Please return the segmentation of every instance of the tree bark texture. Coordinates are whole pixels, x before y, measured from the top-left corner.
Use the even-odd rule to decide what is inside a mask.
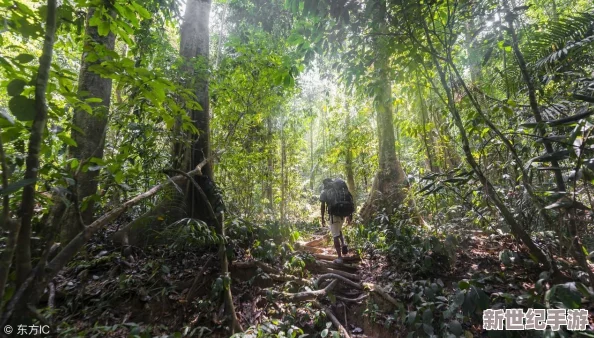
[[[103,158],[105,139],[112,93],[112,80],[104,77],[88,68],[103,63],[107,58],[104,53],[114,50],[115,36],[111,31],[105,36],[100,35],[96,26],[90,26],[89,21],[95,13],[95,8],[89,8],[86,19],[85,40],[80,68],[78,93],[81,99],[90,98],[99,98],[102,102],[88,103],[93,109],[92,115],[80,108],[75,110],[72,122],[74,126],[71,133],[72,139],[76,142],[76,146],[69,146],[69,157],[78,159],[80,163],[87,163],[92,158]],[[61,241],[66,243],[77,235],[82,229],[80,218],[85,224],[89,224],[93,221],[94,209],[94,203],[91,199],[86,205],[85,209],[81,211],[81,217],[77,216],[78,211],[70,207],[62,228]],[[85,198],[97,194],[99,170],[90,171],[79,171],[76,178],[76,190],[73,198],[77,199],[79,205]]]
[[[401,204],[404,199],[405,195],[402,189],[405,181],[405,175],[396,154],[393,120],[392,93],[391,83],[389,73],[389,55],[378,55],[374,65],[378,81],[374,84],[381,87],[375,98],[376,114],[379,142],[379,169],[374,180],[370,194],[367,200],[363,206],[360,213],[363,219],[369,221],[372,217],[375,210],[386,207],[387,211],[391,212],[393,208]],[[385,22],[386,10],[386,3],[382,0],[377,0],[377,5],[375,19],[376,22],[381,22],[379,31],[385,34],[386,26]],[[381,51],[381,46],[377,46],[376,50]]]
[[[211,0],[189,0],[187,4],[180,33],[180,55],[186,59],[186,86],[193,89],[201,108],[189,112],[191,118],[199,133],[193,141],[189,149],[179,145],[174,146],[184,158],[181,170],[186,171],[194,167],[205,159],[209,157],[211,151],[210,146],[209,88],[208,72],[209,66],[209,18],[211,7]],[[190,185],[188,191],[187,200],[188,216],[195,218],[203,219],[208,216],[205,212],[205,208],[197,190]],[[202,171],[204,175],[213,178],[212,164],[208,163]]]

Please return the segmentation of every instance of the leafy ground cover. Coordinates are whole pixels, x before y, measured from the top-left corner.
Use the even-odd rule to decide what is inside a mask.
[[[220,289],[231,286],[239,320],[247,330],[236,337],[266,337],[337,336],[343,329],[351,337],[533,337],[537,331],[507,332],[487,332],[482,329],[482,311],[486,309],[563,307],[589,309],[591,325],[594,308],[593,295],[579,280],[584,277],[569,258],[556,257],[563,273],[556,280],[539,269],[527,252],[509,235],[475,231],[455,236],[444,236],[413,227],[385,224],[374,231],[357,224],[345,229],[352,249],[343,265],[332,264],[334,254],[326,231],[315,224],[285,226],[275,223],[259,226],[236,222],[229,226],[230,244],[234,259],[231,269],[231,282],[219,278],[211,243],[200,247],[187,245],[182,249],[172,250],[172,244],[151,246],[146,249],[131,248],[125,253],[109,244],[109,230],[97,236],[55,281],[51,319],[57,323],[67,323],[60,328],[60,336],[128,336],[132,337],[179,336],[226,336],[220,299]],[[554,245],[554,238],[544,236],[536,239],[543,245]]]

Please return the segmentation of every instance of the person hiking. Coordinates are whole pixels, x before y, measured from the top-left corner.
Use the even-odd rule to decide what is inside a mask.
[[[347,184],[341,179],[333,179],[327,178],[323,180],[324,187],[320,197],[322,226],[326,225],[325,215],[327,210],[330,222],[329,226],[338,258],[334,262],[339,264],[343,264],[342,256],[348,254],[348,248],[345,242],[342,232],[342,227],[345,220],[350,224],[354,210],[354,205],[352,195],[348,189]]]

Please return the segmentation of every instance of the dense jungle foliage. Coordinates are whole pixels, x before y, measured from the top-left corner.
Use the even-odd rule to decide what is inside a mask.
[[[171,0],[0,0],[0,159],[2,212],[0,218],[0,335],[37,335],[27,328],[38,326],[46,336],[75,337],[594,337],[594,119],[594,5],[588,0]],[[561,329],[502,331],[487,329],[483,317],[488,309],[586,309],[585,330]],[[353,221],[342,229],[350,252],[339,262],[326,225],[321,224],[320,195],[325,178],[343,178],[357,205]]]

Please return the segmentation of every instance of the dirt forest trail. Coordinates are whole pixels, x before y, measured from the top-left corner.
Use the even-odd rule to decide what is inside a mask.
[[[363,338],[400,337],[379,325],[372,323],[368,317],[363,315],[365,310],[364,301],[370,297],[378,298],[378,301],[396,306],[399,302],[392,297],[380,286],[373,283],[373,278],[370,273],[373,269],[368,261],[363,260],[359,255],[351,251],[343,257],[344,263],[338,264],[333,262],[337,257],[333,248],[330,244],[330,238],[328,234],[322,234],[318,232],[307,242],[301,241],[296,243],[296,254],[310,254],[314,260],[306,262],[306,268],[312,273],[310,278],[313,282],[282,273],[275,268],[267,264],[255,261],[234,263],[234,268],[248,268],[256,266],[268,275],[271,280],[291,282],[305,286],[312,290],[294,293],[280,292],[271,288],[262,290],[260,294],[273,295],[287,301],[312,301],[313,306],[324,311],[328,320],[333,325],[332,329],[338,331],[342,337]]]

